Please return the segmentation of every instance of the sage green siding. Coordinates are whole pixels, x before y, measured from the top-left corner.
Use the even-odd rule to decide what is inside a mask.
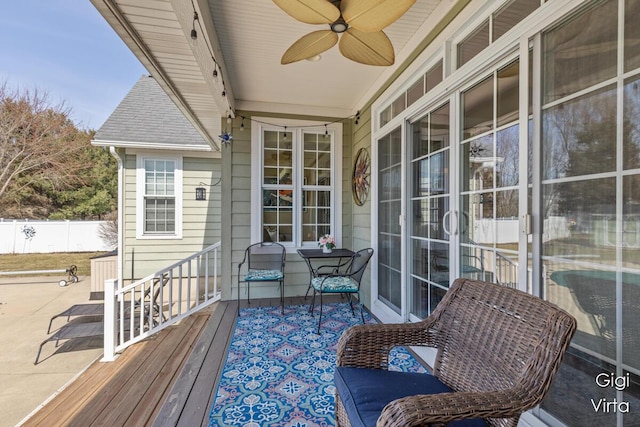
[[[349,201],[351,205],[351,220],[352,248],[357,249],[372,247],[371,238],[371,225],[372,191],[363,205],[359,206],[354,203],[352,197]],[[367,109],[360,112],[360,117],[356,126],[354,122],[353,135],[353,146],[352,151],[354,157],[360,148],[364,148],[369,152],[370,158],[373,158],[371,135],[371,110],[368,106]],[[368,268],[363,277],[361,285],[362,298],[366,306],[371,307],[371,291],[370,272],[374,265],[375,254]],[[353,164],[353,158],[350,161],[350,171],[348,176],[351,180]],[[372,165],[370,171],[370,185],[373,176]],[[351,185],[349,185],[348,191],[351,192]]]
[[[124,185],[125,197],[124,220],[125,225],[124,238],[123,277],[125,281],[132,278],[138,279],[153,273],[221,240],[221,186],[219,180],[221,176],[221,160],[207,155],[198,158],[196,153],[183,157],[182,210],[182,239],[136,239],[136,155],[127,154],[125,160],[125,174]],[[207,194],[206,201],[195,201],[195,189],[202,182]]]

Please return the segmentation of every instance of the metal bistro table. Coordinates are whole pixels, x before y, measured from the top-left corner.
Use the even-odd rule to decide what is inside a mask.
[[[326,253],[321,249],[298,249],[297,252],[306,261],[310,274],[310,279],[308,288],[304,298],[306,299],[311,286],[311,280],[316,277],[326,274],[331,274],[339,267],[343,265],[343,259],[351,258],[354,254],[354,252],[345,248],[334,248],[331,253]],[[331,260],[333,259],[337,259],[337,264],[323,264],[314,268],[313,262],[319,262],[325,260]],[[331,269],[325,273],[319,271],[323,268]]]

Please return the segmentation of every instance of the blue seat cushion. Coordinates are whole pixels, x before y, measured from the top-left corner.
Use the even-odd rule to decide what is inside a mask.
[[[335,277],[327,276],[321,276],[319,277],[314,277],[311,283],[315,290],[329,293],[332,292],[337,293],[358,292],[358,283],[353,278],[346,276],[339,276]]]
[[[283,273],[279,270],[257,269],[251,269],[245,274],[244,279],[246,281],[271,281],[280,280],[284,277]]]
[[[372,369],[345,367],[337,367],[334,374],[335,387],[346,411],[350,422],[353,427],[375,427],[377,420],[385,406],[396,399],[421,394],[433,394],[451,392],[452,390],[432,375],[423,373],[412,373]],[[481,419],[468,419],[455,421],[448,424],[449,426],[462,427],[487,427],[485,421]]]

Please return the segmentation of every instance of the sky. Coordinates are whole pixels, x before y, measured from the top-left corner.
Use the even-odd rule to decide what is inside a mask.
[[[89,0],[0,0],[0,85],[5,83],[12,89],[46,92],[51,106],[62,104],[71,111],[70,117],[78,128],[98,130],[105,121],[141,76],[148,73],[95,8]]]

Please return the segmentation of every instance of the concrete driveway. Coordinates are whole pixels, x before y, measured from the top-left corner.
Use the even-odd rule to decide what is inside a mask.
[[[61,342],[57,348],[54,341],[46,343],[43,347],[39,363],[34,365],[35,358],[40,344],[68,321],[65,316],[54,320],[51,334],[46,334],[50,319],[75,304],[98,303],[102,301],[89,301],[90,277],[81,275],[79,282],[62,287],[57,284],[62,277],[39,277],[0,278],[0,385],[0,427],[17,425],[102,355],[102,337],[80,338]]]

